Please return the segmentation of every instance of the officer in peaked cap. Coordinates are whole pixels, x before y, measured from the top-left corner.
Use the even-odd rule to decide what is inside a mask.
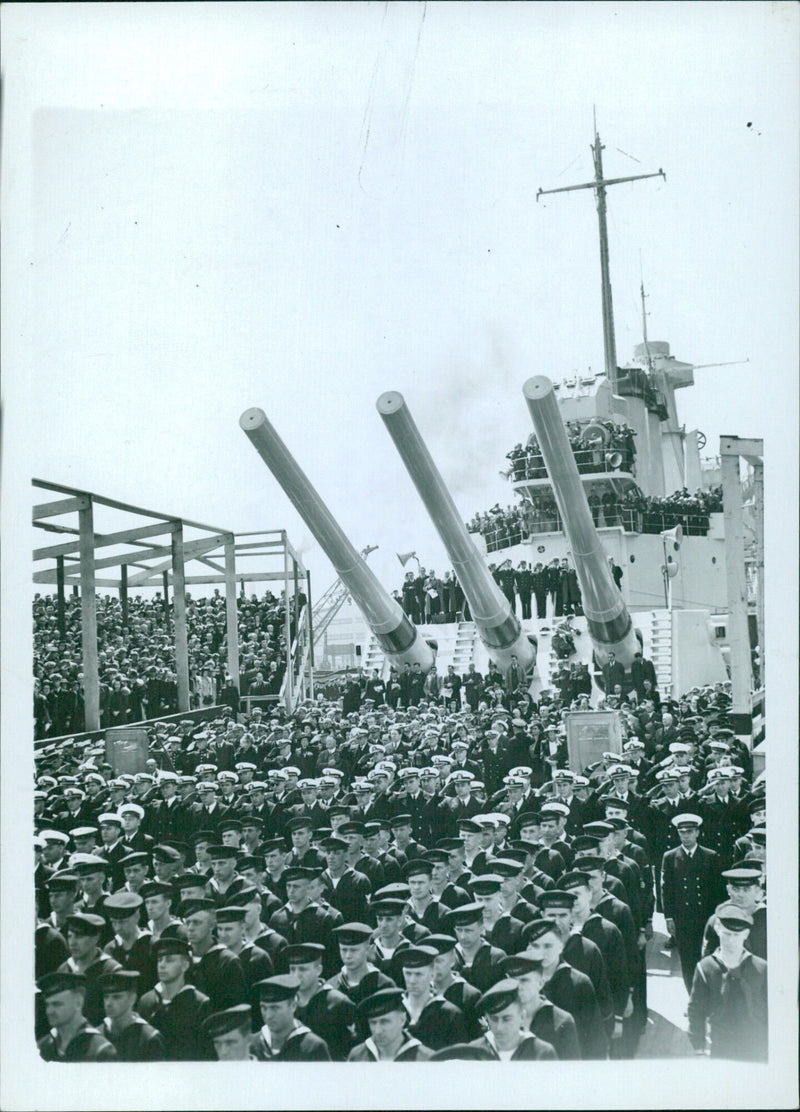
[[[688,812],[676,816],[671,820],[679,834],[681,845],[665,853],[662,862],[662,902],[668,930],[675,937],[685,985],[690,991],[695,967],[701,955],[704,929],[711,913],[724,895],[720,860],[717,853],[698,843],[703,820],[699,815]]]

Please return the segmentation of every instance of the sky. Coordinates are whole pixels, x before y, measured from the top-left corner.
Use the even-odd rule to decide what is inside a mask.
[[[695,389],[678,394],[680,420],[705,432],[712,455],[722,434],[765,439],[768,656],[796,603],[798,371],[798,6],[788,3],[8,4],[2,7],[2,399],[3,787],[19,801],[30,788],[27,763],[9,762],[7,738],[28,735],[30,708],[30,548],[49,540],[29,527],[33,476],[236,531],[284,528],[310,568],[317,592],[334,580],[333,570],[238,425],[246,408],[261,406],[357,548],[378,544],[369,562],[388,589],[402,581],[396,553],[415,549],[425,566],[444,571],[446,557],[374,406],[383,390],[400,390],[464,517],[513,497],[500,475],[508,449],[532,431],[521,391],[526,378],[603,367],[596,212],[590,190],[536,200],[536,191],[591,179],[594,111],[610,178],[665,169],[666,177],[609,188],[609,231],[618,356],[624,363],[642,337],[640,280],[647,286],[649,339],[668,341],[678,359],[696,364],[749,361],[697,371]],[[696,1107],[699,1091],[689,1071],[649,1064],[645,1101],[668,1083],[672,1107]],[[75,1088],[66,1074],[39,1107],[108,1107],[108,1094]],[[796,646],[790,641],[774,659],[785,681],[785,721],[796,721]],[[604,1089],[581,1090],[578,1069],[558,1090],[563,1106],[596,1107]],[[3,817],[4,858],[26,825],[6,806]],[[760,1076],[738,1086],[731,1104],[769,1097]],[[20,1025],[7,1009],[30,996],[27,979],[18,994],[4,993],[4,1033]],[[478,1087],[453,1093],[465,1109],[497,1098]],[[189,1105],[169,1077],[159,1095],[163,1107]],[[641,1090],[615,1087],[614,1104],[645,1107]],[[143,1106],[133,1086],[114,1095],[120,1106]],[[14,1082],[23,1085],[26,1047],[16,1047]],[[18,959],[5,932],[0,937],[6,970]],[[372,1086],[350,1093],[348,1107],[365,1107]],[[784,968],[793,969],[797,950],[788,931]],[[787,784],[797,759],[787,734]],[[408,1094],[394,1092],[381,1107],[402,1106]],[[787,861],[797,847],[788,817]]]
[[[423,563],[444,571],[447,558],[374,407],[381,391],[400,389],[464,517],[514,499],[500,473],[508,450],[532,431],[520,390],[526,377],[602,367],[598,241],[594,200],[590,190],[536,200],[536,191],[590,180],[594,109],[609,177],[665,170],[667,177],[609,188],[611,270],[620,363],[642,338],[640,280],[647,286],[649,338],[667,340],[678,359],[699,364],[747,360],[743,365],[699,370],[696,388],[679,395],[680,419],[705,432],[714,455],[719,433],[767,437],[774,418],[774,383],[796,359],[796,15],[787,5],[413,4],[66,7],[34,21],[36,51],[6,8],[7,97],[31,111],[28,164],[14,167],[24,184],[26,329],[5,381],[8,421],[35,398],[28,438],[30,474],[238,531],[285,527],[322,590],[333,578],[332,568],[239,428],[238,416],[253,404],[263,409],[356,546],[379,545],[369,561],[389,589],[403,576],[395,553],[416,550]]]

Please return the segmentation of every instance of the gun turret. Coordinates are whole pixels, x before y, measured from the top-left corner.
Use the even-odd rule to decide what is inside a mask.
[[[515,655],[521,670],[530,672],[535,664],[536,652],[505,596],[497,585],[470,537],[452,498],[422,438],[401,394],[391,390],[378,397],[377,408],[390,434],[447,551],[470,608],[478,633],[486,649],[502,671],[507,671]]]
[[[427,673],[434,664],[433,652],[397,602],[387,592],[348,539],[261,409],[252,408],[245,411],[240,418],[240,425],[330,560],[392,664],[418,663],[422,671]]]
[[[588,628],[598,663],[605,664],[611,653],[627,670],[640,647],[630,616],[621,594],[615,583],[596,529],[556,400],[552,382],[546,376],[534,376],[524,384],[523,391],[574,560],[582,595],[582,601]]]

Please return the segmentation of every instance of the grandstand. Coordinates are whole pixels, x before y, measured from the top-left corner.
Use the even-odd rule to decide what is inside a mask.
[[[32,486],[60,497],[33,506],[33,527],[70,538],[34,550],[34,584],[55,586],[55,596],[35,596],[34,605],[36,735],[51,738],[62,732],[88,732],[172,713],[186,714],[204,706],[235,700],[247,710],[256,702],[279,702],[288,711],[313,692],[310,590],[310,576],[283,529],[241,534],[35,478]],[[246,586],[261,583],[277,586],[278,595],[246,598]],[[191,597],[194,588],[215,590],[211,599]]]

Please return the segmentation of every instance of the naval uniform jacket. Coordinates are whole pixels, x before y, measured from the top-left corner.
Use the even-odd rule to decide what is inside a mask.
[[[698,814],[703,818],[702,837],[704,846],[718,854],[721,869],[729,869],[733,856],[733,849],[737,838],[747,833],[749,826],[749,815],[746,805],[739,799],[730,794],[724,802],[715,794],[699,803]]]
[[[220,1011],[247,1002],[247,990],[243,963],[224,945],[217,943],[199,958],[195,958],[192,966],[187,974],[187,978],[202,993],[209,998],[213,1011]]]
[[[163,1061],[165,1057],[164,1039],[160,1032],[143,1019],[137,1015],[132,1023],[119,1032],[112,1031],[110,1020],[105,1019],[100,1032],[112,1045],[116,1052],[117,1060],[129,1062]]]
[[[306,1026],[326,1043],[333,1061],[345,1061],[356,1039],[355,1016],[355,1006],[349,997],[329,984],[321,983],[306,1005],[298,1004],[295,1015],[298,1021]]]
[[[511,1055],[509,1060],[551,1060],[556,1059],[556,1053],[552,1045],[545,1042],[532,1033],[526,1032],[517,1047]],[[480,1048],[488,1052],[494,1060],[500,1061],[501,1057],[497,1050],[495,1042],[491,1032],[473,1041],[469,1045]]]
[[[341,969],[338,973],[327,982],[330,987],[345,996],[350,1000],[357,1012],[358,1007],[363,1000],[381,989],[398,987],[394,981],[382,971],[372,964],[368,964],[368,971],[357,984],[353,985],[346,978],[345,970]],[[356,1014],[355,1022],[357,1035],[362,1039],[366,1038],[369,1033],[368,1021],[363,1017]]]
[[[573,968],[565,962],[560,962],[549,981],[543,986],[543,993],[550,1002],[568,1012],[574,1019],[577,1031],[583,1059],[606,1059],[608,1051],[608,1046],[606,1033],[592,984],[588,977]]]
[[[589,978],[594,989],[601,1016],[605,1024],[614,1017],[614,1002],[603,957],[598,947],[589,939],[581,934],[571,934],[567,940],[562,951],[562,960]]]
[[[420,1041],[408,1034],[403,1043],[393,1058],[394,1062],[419,1061],[425,1061],[431,1058],[432,1052],[422,1045]],[[371,1036],[353,1049],[348,1057],[348,1061],[355,1062],[376,1062],[380,1061],[378,1050]]]
[[[485,936],[491,946],[500,950],[506,955],[510,956],[519,953],[525,945],[522,935],[523,923],[518,919],[507,912],[503,912]]]
[[[434,1052],[465,1041],[468,1037],[465,1021],[459,1009],[440,995],[434,995],[424,1006],[416,1022],[408,1022],[408,1032],[425,1046]]]
[[[481,993],[456,973],[453,973],[451,982],[441,995],[450,1003],[457,1007],[463,1016],[466,1027],[468,1039],[478,1038],[483,1030],[478,1010]]]
[[[213,1009],[207,996],[188,983],[173,997],[169,1000],[164,997],[160,985],[140,998],[137,1008],[139,1014],[164,1036],[164,1057],[170,1061],[199,1061],[216,1060],[211,1042],[204,1033],[203,1023],[212,1013]]]
[[[324,908],[316,903],[308,904],[300,913],[295,913],[288,902],[271,916],[268,925],[285,939],[289,945],[304,943],[317,943],[326,947],[326,956],[322,967],[330,975],[335,968],[336,960],[332,955],[330,944],[332,930],[343,922],[341,914],[333,908]]]
[[[583,937],[595,943],[603,958],[606,973],[612,995],[615,1017],[622,1020],[632,985],[626,950],[622,935],[618,927],[611,921],[593,911],[583,925],[580,932]]]
[[[465,965],[465,956],[460,944],[456,944],[455,951],[457,958],[455,969],[466,981],[479,991],[483,993],[503,978],[501,963],[506,956],[504,952],[498,949],[487,942],[482,942],[476,952],[474,959],[470,965]]]
[[[323,870],[320,879],[325,888],[324,896],[328,903],[340,913],[344,922],[365,922],[369,911],[369,900],[372,890],[371,882],[364,874],[347,867],[335,884],[328,869]]]
[[[104,1061],[114,1061],[118,1059],[117,1052],[100,1031],[86,1022],[63,1049],[60,1048],[55,1030],[44,1036],[37,1044],[41,1057],[46,1061],[69,1062]]]
[[[98,951],[97,958],[84,970],[80,970],[71,956],[58,967],[57,972],[82,973],[86,979],[83,1013],[88,1022],[98,1027],[106,1016],[103,1001],[103,996],[98,984],[99,978],[107,974],[119,971],[122,967],[118,962],[102,951]]]
[[[706,1020],[709,1023],[711,1057],[763,1061],[767,1060],[767,963],[753,955],[746,953],[737,969],[729,970],[716,954],[701,959],[695,969],[688,1009],[690,1041],[695,1049],[704,1049],[706,1040]]]
[[[265,1026],[252,1038],[250,1050],[253,1057],[260,1061],[286,1061],[295,1062],[322,1061],[331,1062],[331,1057],[324,1041],[299,1022],[278,1051],[272,1048],[269,1029]]]
[[[581,1058],[580,1044],[574,1019],[568,1012],[545,1000],[530,1021],[529,1030],[539,1039],[553,1047],[559,1060],[577,1060]]]
[[[706,922],[725,895],[720,874],[721,869],[720,860],[717,854],[704,846],[697,845],[691,858],[687,854],[682,846],[665,853],[662,862],[662,903],[665,917],[674,920],[676,940],[680,943],[682,938],[701,941]]]
[[[153,939],[149,930],[142,930],[130,948],[126,949],[118,935],[114,935],[112,939],[104,948],[104,952],[114,959],[125,970],[138,972],[140,976],[138,984],[138,990],[141,995],[154,987],[157,981],[156,958],[153,949]]]

